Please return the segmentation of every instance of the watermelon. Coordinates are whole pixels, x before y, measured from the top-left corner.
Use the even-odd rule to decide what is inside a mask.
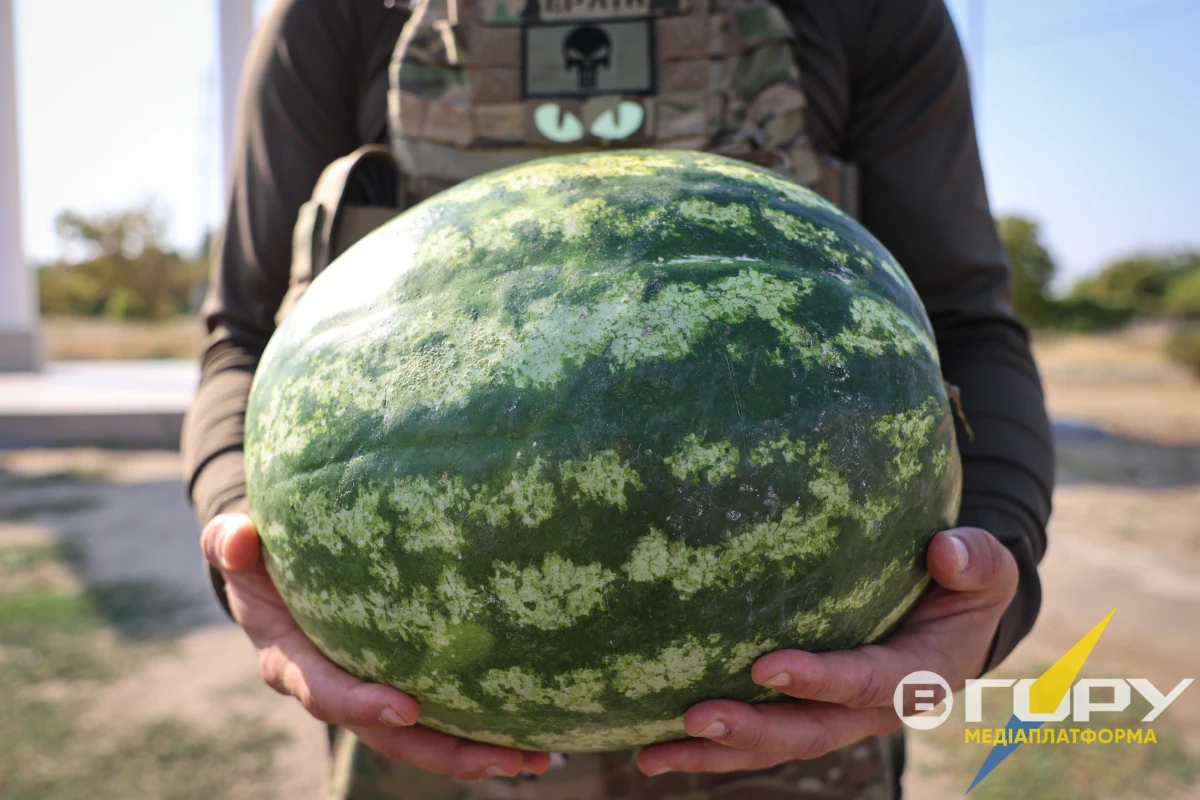
[[[808,189],[746,163],[695,152],[627,151],[540,160],[469,180],[415,207],[358,243],[317,278],[273,336],[255,376],[244,428],[248,494],[270,573],[297,622],[328,657],[356,676],[402,688],[422,702],[422,725],[482,742],[568,752],[610,750],[683,737],[682,714],[697,701],[721,697],[759,703],[778,696],[750,681],[749,665],[774,648],[838,649],[878,640],[894,628],[928,585],[923,553],[932,535],[956,521],[961,467],[931,328],[913,286],[891,255],[858,224]]]

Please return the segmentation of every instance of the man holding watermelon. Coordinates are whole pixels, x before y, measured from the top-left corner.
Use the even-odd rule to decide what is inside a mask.
[[[217,593],[257,647],[263,679],[336,730],[333,792],[347,798],[648,797],[897,798],[904,751],[891,695],[905,674],[931,669],[956,688],[999,663],[1031,628],[1041,599],[1036,568],[1044,549],[1053,467],[1049,425],[1025,333],[1010,307],[1006,262],[990,216],[976,145],[964,64],[952,24],[942,2],[662,0],[528,2],[519,11],[500,0],[419,0],[410,10],[390,1],[280,0],[258,33],[244,84],[233,194],[205,310],[209,331],[201,387],[183,433],[187,475]],[[246,512],[242,427],[252,378],[271,333],[317,271],[377,221],[476,174],[548,155],[626,146],[708,150],[762,165],[816,189],[861,221],[904,265],[933,323],[944,376],[960,388],[964,415],[974,430],[957,429],[963,460],[963,503],[957,528],[934,536],[925,559],[936,585],[897,632],[880,644],[821,654],[782,650],[760,657],[751,669],[754,681],[803,702],[745,705],[716,699],[692,707],[684,721],[689,739],[648,746],[637,753],[570,756],[563,768],[549,755],[466,741],[419,726],[419,703],[396,689],[359,680],[330,662],[300,630],[263,567],[257,533]]]

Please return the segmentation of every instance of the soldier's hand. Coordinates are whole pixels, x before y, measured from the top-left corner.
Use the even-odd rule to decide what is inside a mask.
[[[355,678],[324,657],[295,622],[262,564],[258,534],[253,523],[246,514],[224,514],[213,519],[201,532],[201,543],[206,559],[224,574],[230,609],[257,649],[260,672],[265,682],[279,693],[296,697],[313,716],[323,722],[350,728],[366,745],[392,759],[431,772],[464,779],[518,775],[522,770],[538,774],[549,768],[549,755],[470,742],[416,725],[420,711],[418,701],[397,689]]]
[[[669,772],[718,772],[764,769],[790,760],[816,758],[869,737],[893,732],[902,725],[892,703],[895,688],[908,673],[928,669],[942,676],[956,690],[983,671],[1000,618],[1014,596],[1018,580],[1017,564],[1008,549],[985,530],[961,528],[936,535],[927,552],[927,567],[937,584],[896,633],[883,643],[850,650],[816,654],[793,650],[774,651],[756,660],[751,673],[755,682],[801,701],[752,705],[726,700],[705,701],[688,710],[684,728],[695,738],[645,747],[638,756],[639,769],[649,776]]]

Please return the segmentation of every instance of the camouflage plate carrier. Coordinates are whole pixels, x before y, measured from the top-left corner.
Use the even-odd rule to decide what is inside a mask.
[[[855,215],[854,173],[832,158],[819,158],[803,132],[804,97],[793,53],[793,28],[777,5],[764,0],[424,0],[416,5],[397,45],[391,68],[389,110],[392,150],[406,177],[405,200],[422,200],[454,183],[490,170],[564,152],[627,147],[660,147],[717,152],[761,164],[817,189]]]
[[[389,123],[391,148],[369,144],[327,167],[297,222],[290,290],[277,316],[281,319],[315,275],[354,242],[401,210],[475,175],[541,157],[585,150],[654,147],[714,151],[773,169],[821,193],[854,217],[858,211],[857,174],[853,166],[814,150],[803,129],[804,96],[793,52],[793,29],[779,7],[764,0],[416,0],[390,66]],[[612,798],[652,800],[802,800],[896,800],[903,759],[903,736],[878,737],[811,761],[795,761],[769,770],[715,775],[667,775],[647,779],[636,770],[633,751],[554,757],[554,767],[543,777],[461,782],[394,763],[361,746],[348,730],[331,731],[334,759],[328,796],[342,800],[591,800]]]

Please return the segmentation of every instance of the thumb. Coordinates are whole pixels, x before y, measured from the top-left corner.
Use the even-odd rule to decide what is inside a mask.
[[[213,518],[204,528],[201,534],[201,547],[206,559],[214,566],[226,573],[237,573],[250,571],[258,566],[260,559],[260,545],[256,527],[248,515],[243,513],[226,513]]]
[[[1019,576],[1015,559],[1010,551],[990,533],[978,528],[961,527],[941,532],[934,537],[927,550],[927,568],[936,582],[946,589],[961,592],[985,593],[1011,597],[1015,593]]]

